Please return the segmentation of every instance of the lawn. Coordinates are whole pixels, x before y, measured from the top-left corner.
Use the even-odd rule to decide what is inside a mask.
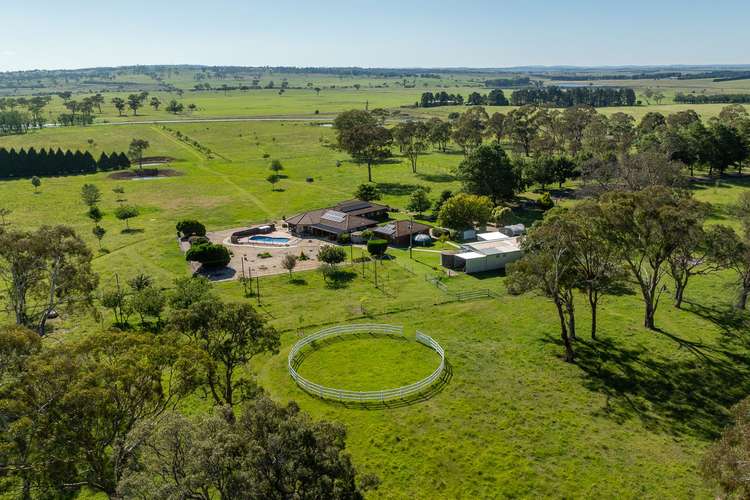
[[[492,289],[497,298],[458,303],[424,279],[436,274],[440,254],[431,249],[389,251],[393,258],[378,264],[378,288],[373,263],[344,266],[344,278],[336,287],[325,283],[317,271],[260,279],[261,296],[245,298],[237,281],[215,285],[225,299],[253,301],[283,335],[280,354],[260,358],[252,366],[266,392],[279,401],[294,400],[315,417],[342,421],[348,428],[348,447],[360,471],[378,474],[383,482],[371,498],[589,497],[644,498],[708,497],[711,493],[696,472],[702,452],[726,422],[727,408],[750,391],[750,348],[744,337],[748,318],[731,312],[732,275],[726,274],[695,278],[689,287],[684,311],[672,308],[666,295],[657,315],[658,333],[642,329],[642,303],[635,294],[606,298],[600,312],[600,342],[587,341],[588,315],[583,298],[578,302],[579,364],[565,364],[560,358],[557,319],[552,305],[540,296],[509,297],[501,275],[447,278],[449,290]],[[39,195],[27,179],[0,182],[0,206],[11,208],[11,228],[30,228],[45,224],[70,224],[96,249],[79,191],[83,183],[94,183],[102,189],[106,252],[96,253],[95,267],[107,289],[115,273],[126,279],[141,271],[151,274],[163,288],[188,271],[175,240],[174,223],[181,218],[198,218],[211,230],[237,227],[331,204],[351,196],[356,186],[366,180],[366,170],[330,147],[333,130],[303,122],[241,122],[168,125],[218,153],[214,160],[176,139],[174,132],[155,125],[101,126],[70,129],[47,129],[24,136],[0,138],[0,146],[77,147],[98,151],[123,150],[134,136],[151,141],[149,154],[174,156],[173,168],[185,175],[149,181],[116,181],[103,174],[42,179]],[[315,399],[299,389],[286,372],[286,357],[295,340],[324,326],[350,322],[381,322],[424,331],[445,347],[451,378],[427,401],[390,408],[355,409]],[[393,345],[370,357],[369,340],[336,343],[308,358],[302,368],[326,382],[342,381],[366,388],[412,380],[433,366],[434,354]],[[442,190],[459,188],[450,171],[463,157],[455,152],[426,154],[415,176],[403,157],[375,167],[374,176],[384,193],[384,202],[403,210],[415,185],[429,186],[434,197]],[[749,183],[730,179],[695,186],[696,197],[713,204],[712,222],[731,222],[731,206]],[[117,204],[112,188],[123,185],[127,202],[141,207],[141,215],[130,223],[137,231],[123,234],[124,225],[111,215]],[[100,327],[89,317],[71,317],[58,324],[58,338],[90,334]],[[265,180],[271,158],[281,159],[287,176],[274,192]],[[193,413],[208,409],[197,397],[184,408]]]

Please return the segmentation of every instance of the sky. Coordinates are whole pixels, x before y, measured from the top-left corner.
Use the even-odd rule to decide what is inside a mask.
[[[472,0],[454,1],[432,0],[263,0],[106,0],[38,0],[32,1],[0,0],[0,70],[56,69],[143,64],[193,64],[259,66],[462,67],[506,67],[532,65],[618,66],[624,65],[705,64],[750,64],[750,0],[633,0],[629,1],[593,0]]]

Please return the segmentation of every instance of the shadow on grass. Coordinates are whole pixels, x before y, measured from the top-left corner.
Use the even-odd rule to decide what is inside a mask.
[[[121,234],[139,234],[144,232],[144,229],[140,228],[126,228],[121,231]]]
[[[377,187],[380,192],[385,195],[402,196],[409,195],[420,186],[414,184],[394,183],[377,183]]]
[[[331,289],[340,289],[345,288],[356,278],[357,274],[356,272],[345,270],[338,270],[330,274],[326,281],[326,286]]]
[[[706,439],[715,439],[729,420],[728,409],[750,393],[750,358],[747,352],[740,349],[728,352],[716,350],[700,343],[688,341],[668,332],[658,331],[653,335],[663,335],[690,352],[691,356],[670,357],[662,356],[643,346],[628,347],[621,341],[609,338],[592,341],[579,338],[575,343],[577,366],[585,373],[584,384],[590,390],[604,394],[606,398],[604,407],[593,412],[597,415],[605,416],[621,423],[631,418],[638,418],[648,430],[679,435],[688,435]],[[543,340],[563,348],[559,339],[550,335]]]
[[[442,183],[451,182],[456,180],[455,176],[448,174],[443,173],[441,174],[427,174],[417,173],[416,176],[421,180],[428,182],[438,183]]]

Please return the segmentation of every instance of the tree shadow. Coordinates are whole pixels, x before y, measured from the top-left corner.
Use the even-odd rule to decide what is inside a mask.
[[[626,347],[622,342],[608,338],[592,341],[576,340],[577,366],[585,373],[584,384],[590,390],[604,394],[606,400],[603,408],[595,410],[595,414],[611,418],[621,423],[631,418],[638,418],[650,430],[678,435],[688,435],[706,439],[715,439],[728,421],[728,409],[750,392],[750,359],[745,353],[721,352],[701,344],[687,341],[667,332],[658,332],[695,355],[676,358],[655,355],[653,351],[644,346]],[[543,341],[561,346],[561,341],[549,334]]]
[[[296,277],[289,280],[290,285],[291,284],[300,286],[302,285],[306,285],[307,283],[307,281],[303,278]]]
[[[326,282],[326,286],[331,289],[340,289],[345,288],[356,278],[357,274],[356,272],[345,270],[341,270],[339,269],[332,273],[331,274]]]
[[[126,228],[121,231],[121,234],[139,234],[144,232],[145,230],[141,228]]]
[[[420,179],[427,182],[439,183],[443,183],[455,181],[456,179],[454,175],[444,173],[440,174],[427,174],[417,173],[416,176]]]
[[[411,194],[415,190],[420,186],[412,184],[396,183],[377,183],[378,190],[383,194],[388,195],[399,196],[403,196]]]

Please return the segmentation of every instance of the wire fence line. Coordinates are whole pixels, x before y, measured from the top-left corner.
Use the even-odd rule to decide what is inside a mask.
[[[445,352],[438,342],[422,332],[416,331],[416,341],[433,350],[440,356],[439,366],[427,377],[417,382],[397,388],[374,391],[354,391],[327,387],[311,381],[301,376],[297,371],[301,362],[300,355],[305,348],[316,342],[330,338],[360,333],[377,333],[383,335],[404,338],[404,332],[403,327],[383,324],[355,324],[336,326],[324,329],[297,342],[292,348],[288,356],[288,372],[300,388],[313,395],[321,398],[347,402],[383,402],[395,399],[402,399],[422,393],[433,385],[443,374],[446,367]]]
[[[425,275],[425,280],[433,285],[441,291],[459,301],[473,300],[482,298],[495,297],[495,298],[500,297],[498,293],[486,288],[463,291],[455,291],[449,290],[448,286],[438,278],[430,275]]]

